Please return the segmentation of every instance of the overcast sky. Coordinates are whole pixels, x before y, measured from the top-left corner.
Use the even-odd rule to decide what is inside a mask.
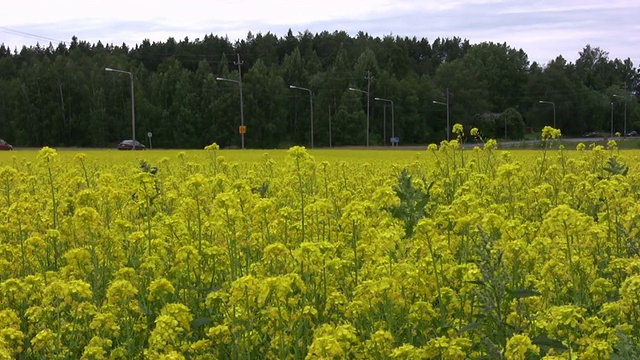
[[[183,0],[179,1],[123,0],[98,1],[94,0],[8,0],[2,6],[0,21],[0,42],[11,48],[40,44],[68,42],[74,34],[80,40],[134,46],[145,39],[164,42],[170,36],[177,40],[202,38],[207,34],[226,36],[233,42],[245,38],[250,30],[253,34],[270,32],[280,37],[285,36],[289,28],[296,34],[308,30],[313,32],[344,30],[354,37],[359,30],[380,38],[386,35],[426,38],[430,41],[440,38],[457,36],[475,43],[489,41],[503,43],[526,52],[530,60],[545,64],[559,55],[574,63],[583,47],[588,44],[608,52],[610,60],[631,58],[636,68],[640,62],[640,0],[533,0],[318,0],[314,1],[294,0]]]

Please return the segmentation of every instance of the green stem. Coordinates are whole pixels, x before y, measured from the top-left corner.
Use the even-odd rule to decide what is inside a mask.
[[[55,190],[54,186],[53,177],[50,165],[48,167],[48,172],[51,191],[53,207],[53,229],[57,229],[58,225],[57,210],[57,204],[55,194]]]
[[[304,209],[305,205],[304,200],[304,192],[302,176],[300,168],[300,159],[296,159],[296,163],[298,176],[299,187],[301,202],[301,221],[302,237],[301,241],[304,242],[305,240],[305,216]]]
[[[356,227],[355,220],[353,220],[352,223],[353,230],[352,233],[352,244],[354,255],[354,261],[355,281],[355,287],[359,286],[358,285],[358,263],[357,246],[356,231]]]

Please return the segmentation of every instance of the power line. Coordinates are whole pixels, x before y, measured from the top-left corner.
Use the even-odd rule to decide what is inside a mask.
[[[42,36],[30,33],[25,32],[18,30],[12,29],[5,27],[0,26],[0,32],[6,33],[12,35],[38,40],[43,40],[57,42],[66,44],[66,42],[61,40],[56,39]]]

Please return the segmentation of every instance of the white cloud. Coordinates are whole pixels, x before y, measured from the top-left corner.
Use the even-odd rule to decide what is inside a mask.
[[[440,37],[459,37],[468,39],[474,43],[485,41],[504,42],[515,48],[522,48],[532,60],[545,63],[559,55],[574,62],[580,50],[587,44],[600,47],[610,53],[610,57],[631,58],[637,66],[640,61],[640,26],[636,24],[640,13],[640,2],[629,0],[612,0],[605,2],[593,0],[540,0],[532,3],[515,0],[455,0],[451,1],[431,0],[362,0],[350,1],[326,0],[322,1],[284,0],[269,1],[249,0],[184,0],[180,2],[159,2],[148,0],[112,0],[108,2],[92,0],[69,0],[62,2],[31,0],[6,4],[0,32],[0,41],[11,46],[34,45],[37,40],[30,36],[16,35],[15,30],[39,36],[41,45],[48,43],[48,39],[69,41],[73,35],[84,41],[134,45],[147,38],[153,41],[165,41],[168,37],[196,39],[210,33],[228,37],[232,41],[245,38],[248,33],[270,32],[282,37],[290,27],[295,33],[307,30],[314,32],[343,30],[353,35],[362,30],[373,36],[394,35],[433,39]]]

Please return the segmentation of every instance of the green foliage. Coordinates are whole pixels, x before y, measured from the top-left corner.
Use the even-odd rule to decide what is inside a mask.
[[[144,160],[140,160],[140,167],[142,172],[144,172],[154,175],[157,173],[158,169],[156,166],[153,166],[143,159]]]
[[[628,172],[629,168],[628,166],[620,162],[618,162],[617,158],[612,156],[608,160],[607,164],[603,169],[612,175],[621,175],[626,176]]]
[[[501,129],[503,129],[504,124],[506,124],[507,132],[507,138],[512,139],[522,139],[524,136],[524,128],[525,124],[521,114],[514,108],[510,107],[503,112],[500,116],[499,123]]]
[[[629,360],[636,359],[640,358],[640,345],[634,342],[629,336],[625,335],[622,331],[618,330],[616,334],[618,338],[618,341],[615,346],[614,352],[611,356],[611,360]]]
[[[400,205],[391,207],[390,212],[396,218],[404,221],[405,237],[410,238],[419,220],[427,215],[427,205],[430,199],[429,191],[434,183],[429,183],[423,178],[419,180],[420,186],[414,183],[413,179],[406,169],[403,169],[398,177],[398,185],[393,188],[400,201]]]
[[[437,143],[446,137],[446,110],[432,101],[444,101],[445,90],[449,90],[450,122],[477,126],[486,136],[503,137],[504,119],[480,126],[475,122],[485,114],[506,113],[508,138],[521,139],[525,127],[539,129],[553,122],[553,108],[538,105],[539,100],[554,101],[558,127],[568,136],[609,129],[611,96],[640,93],[640,74],[629,60],[609,59],[607,51],[587,45],[574,65],[560,56],[543,67],[529,61],[523,50],[497,43],[485,42],[474,45],[458,37],[432,40],[386,36],[380,39],[361,32],[352,38],[345,31],[294,34],[290,31],[282,39],[271,33],[248,34],[246,39],[232,43],[225,37],[210,34],[196,40],[168,38],[165,42],[142,41],[137,47],[91,44],[74,38],[70,45],[60,44],[56,48],[29,47],[15,54],[0,44],[0,137],[19,147],[63,146],[110,147],[131,136],[131,84],[128,76],[103,71],[108,67],[132,72],[134,82],[136,138],[143,141],[147,132],[154,132],[153,145],[157,148],[200,148],[215,141],[223,148],[240,147],[239,125],[241,104],[246,127],[246,148],[274,148],[286,145],[310,145],[311,132],[310,115],[314,117],[314,141],[317,147],[362,145],[365,141],[367,104],[369,112],[369,136],[373,145],[387,144],[392,131],[388,107],[373,100],[377,97],[394,100],[395,121],[393,132],[406,145]],[[614,101],[615,130],[622,132],[621,112],[628,114],[627,131],[638,130],[640,107],[636,98],[631,95],[628,101]],[[312,110],[304,93],[289,91],[289,84],[312,89],[314,102]],[[344,95],[348,87],[368,89],[367,74],[372,76],[369,93]],[[216,81],[218,77],[242,82],[242,103],[238,84]]]
[[[546,352],[550,350],[554,350],[556,352],[563,352],[568,350],[567,346],[562,343],[564,342],[554,339],[548,337],[543,335],[544,336],[539,336],[532,339],[532,343],[540,347],[544,351]]]

